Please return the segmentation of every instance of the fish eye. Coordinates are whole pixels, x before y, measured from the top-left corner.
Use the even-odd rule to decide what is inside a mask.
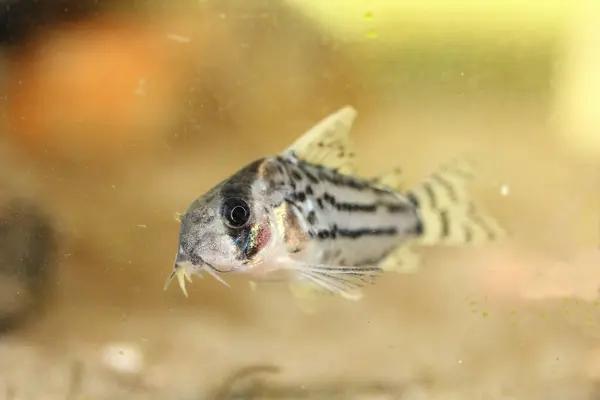
[[[238,198],[228,198],[223,201],[221,208],[221,214],[224,218],[227,225],[232,228],[241,228],[249,222],[251,213],[250,208],[247,202],[242,199]]]

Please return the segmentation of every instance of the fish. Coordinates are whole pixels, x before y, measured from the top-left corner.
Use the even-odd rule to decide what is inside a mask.
[[[361,300],[365,286],[373,284],[384,272],[416,272],[421,264],[418,247],[487,243],[505,237],[506,230],[470,198],[468,187],[475,177],[475,164],[466,157],[458,157],[442,165],[413,188],[407,189],[400,169],[396,168],[373,177],[362,176],[357,170],[354,149],[349,134],[358,112],[351,106],[346,106],[324,118],[280,153],[255,159],[191,202],[182,214],[177,215],[180,225],[178,248],[173,269],[166,282],[164,290],[176,276],[183,294],[187,297],[186,281],[205,272],[228,287],[224,277],[231,274],[247,274],[251,287],[256,289],[259,282],[286,282],[293,296],[304,302],[304,311],[313,312],[316,299],[322,295],[337,295],[350,300]]]

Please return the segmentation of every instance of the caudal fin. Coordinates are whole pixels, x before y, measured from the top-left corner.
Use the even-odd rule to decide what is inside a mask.
[[[480,207],[476,207],[468,192],[468,186],[475,177],[473,163],[465,159],[459,159],[451,163],[446,164],[430,175],[417,187],[408,193],[410,200],[419,207],[423,225],[422,234],[416,241],[421,245],[458,245],[483,243],[496,240],[506,235],[505,231],[497,222]]]

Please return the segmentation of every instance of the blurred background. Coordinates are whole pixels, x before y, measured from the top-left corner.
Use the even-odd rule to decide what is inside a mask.
[[[2,0],[0,12],[0,399],[254,399],[344,398],[361,399],[592,399],[600,376],[599,328],[600,247],[600,3],[594,0],[564,1],[373,0],[335,1],[303,0]],[[174,286],[162,291],[177,247],[178,223],[172,218],[195,198],[252,159],[280,151],[321,118],[349,103],[360,112],[354,130],[361,173],[371,176],[398,165],[414,185],[439,164],[468,151],[480,162],[485,179],[474,189],[477,197],[512,233],[510,240],[481,248],[431,249],[424,253],[426,262],[417,274],[385,276],[359,303],[327,298],[320,312],[311,316],[300,311],[284,286],[272,285],[253,293],[244,278],[230,279],[231,290],[212,280],[194,280],[187,299]],[[258,365],[247,378],[229,379],[237,370]]]

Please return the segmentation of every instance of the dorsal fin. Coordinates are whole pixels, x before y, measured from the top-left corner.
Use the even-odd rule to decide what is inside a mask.
[[[285,150],[284,154],[292,155],[307,162],[325,166],[336,170],[341,173],[350,174],[354,173],[354,154],[349,137],[349,133],[357,114],[356,110],[350,106],[346,106],[324,118],[299,138],[290,146]]]

